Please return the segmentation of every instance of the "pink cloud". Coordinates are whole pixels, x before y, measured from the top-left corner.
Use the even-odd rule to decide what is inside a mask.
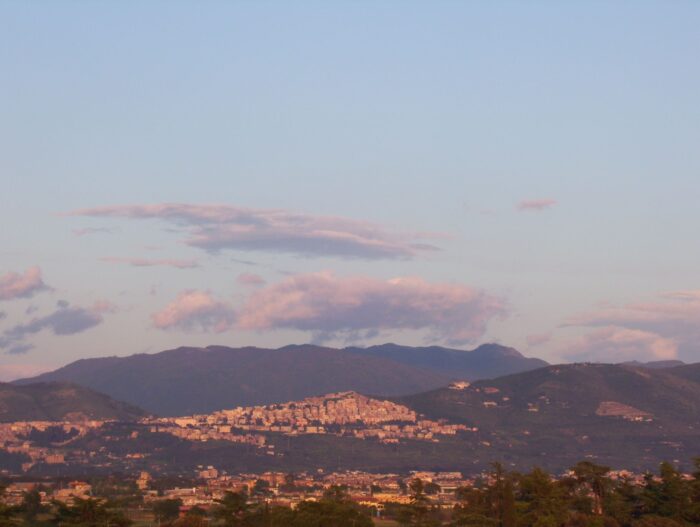
[[[237,278],[237,282],[242,285],[251,286],[261,286],[266,284],[266,280],[259,275],[252,273],[241,273]]]
[[[49,289],[43,281],[40,268],[36,265],[27,269],[23,274],[10,272],[0,277],[0,300],[9,300],[19,298],[28,298],[41,291]]]
[[[221,332],[231,328],[235,319],[235,314],[232,308],[222,302],[215,300],[211,293],[203,291],[190,290],[180,293],[176,299],[170,303],[162,310],[152,315],[152,320],[155,327],[161,329],[205,330],[212,330],[216,332]]]
[[[482,337],[491,319],[504,316],[507,310],[503,300],[471,287],[453,284],[431,284],[419,278],[398,278],[385,281],[367,277],[340,278],[329,272],[292,276],[279,283],[254,292],[240,310],[237,327],[249,330],[294,329],[314,332],[317,338],[355,337],[393,330],[428,330],[431,339],[456,344],[472,342]]]
[[[567,320],[565,325],[572,326],[604,326],[613,325],[651,331],[670,336],[675,335],[692,335],[700,337],[700,297],[695,290],[662,294],[655,300],[631,303],[621,307],[610,307],[574,316]]]
[[[647,361],[677,359],[678,345],[673,339],[663,337],[655,333],[633,329],[610,326],[598,329],[576,339],[567,346],[564,355],[573,360],[589,362],[622,362],[632,360]]]
[[[549,198],[543,198],[539,199],[535,199],[523,200],[519,202],[517,206],[518,210],[523,211],[541,211],[552,207],[557,204],[557,200]]]
[[[122,263],[137,267],[167,266],[182,269],[186,269],[199,267],[198,261],[192,260],[168,259],[152,259],[138,258],[116,257],[103,257],[99,259],[104,262],[115,263]]]
[[[614,327],[640,331],[657,335],[661,338],[671,340],[675,343],[679,351],[691,357],[697,358],[697,351],[700,347],[700,290],[687,290],[661,294],[654,299],[629,303],[618,307],[612,306],[581,314],[571,317],[566,321],[565,326],[596,327]]]
[[[186,244],[212,252],[228,249],[293,253],[302,256],[332,256],[353,259],[410,259],[427,251],[438,250],[434,246],[418,241],[422,239],[440,238],[437,234],[393,232],[370,222],[331,216],[317,216],[277,209],[255,209],[224,205],[156,204],[99,207],[79,210],[67,213],[72,216],[103,217],[138,219],[161,219],[187,232]]]

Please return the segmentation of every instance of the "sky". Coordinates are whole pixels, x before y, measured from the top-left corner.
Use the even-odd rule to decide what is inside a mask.
[[[6,380],[52,369],[81,358],[155,352],[184,345],[276,346],[308,342],[340,347],[391,342],[471,349],[484,342],[497,342],[550,361],[700,360],[700,147],[699,2],[564,2],[542,1],[153,2],[5,1],[0,2],[0,379]]]

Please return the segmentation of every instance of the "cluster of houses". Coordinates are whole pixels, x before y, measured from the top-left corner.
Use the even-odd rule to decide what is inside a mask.
[[[66,460],[66,451],[65,446],[69,443],[84,436],[90,431],[101,428],[105,421],[87,420],[75,422],[28,421],[5,423],[0,423],[0,449],[12,454],[21,454],[30,459],[21,465],[22,471],[26,472],[37,463],[54,464],[64,464]],[[31,438],[42,434],[52,434],[54,440],[50,442],[37,442]],[[84,457],[88,454],[73,451],[73,455]]]
[[[439,441],[439,436],[454,435],[458,433],[478,430],[464,425],[424,419],[408,407],[390,401],[371,398],[350,391],[309,398],[300,401],[262,406],[244,407],[185,417],[146,419],[154,431],[166,432],[191,440],[227,440],[265,446],[265,438],[255,432],[279,433],[287,435],[316,434],[331,434],[366,439],[373,438],[386,443],[396,443],[403,439]]]

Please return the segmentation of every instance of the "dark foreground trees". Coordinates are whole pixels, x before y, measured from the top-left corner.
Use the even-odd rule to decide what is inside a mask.
[[[662,464],[658,475],[647,474],[640,485],[625,477],[611,477],[609,468],[586,461],[575,465],[567,476],[556,480],[539,468],[525,474],[515,472],[506,473],[497,464],[490,476],[473,487],[459,489],[460,504],[455,508],[450,526],[532,527],[680,527],[700,524],[700,458],[696,463],[696,471],[692,478],[686,478],[667,462]]]
[[[293,510],[286,507],[271,507],[264,503],[258,504],[249,504],[247,495],[243,493],[236,493],[228,492],[211,511],[211,525],[225,527],[372,527],[373,523],[370,517],[352,502],[343,488],[335,486],[327,490],[320,501],[303,501]]]

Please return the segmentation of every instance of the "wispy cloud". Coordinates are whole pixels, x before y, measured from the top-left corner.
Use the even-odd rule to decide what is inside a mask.
[[[140,258],[118,257],[103,257],[99,259],[104,262],[125,264],[136,267],[146,267],[161,266],[172,267],[180,269],[187,269],[199,267],[199,263],[195,260],[171,259],[152,259]]]
[[[17,344],[10,345],[5,353],[9,355],[19,355],[24,354],[30,351],[30,350],[34,349],[34,345],[26,343],[15,343]]]
[[[186,244],[212,252],[230,249],[237,250],[281,252],[310,257],[329,256],[353,259],[411,259],[422,253],[437,250],[434,246],[418,241],[441,236],[434,234],[395,232],[370,222],[331,216],[317,216],[277,209],[255,209],[224,205],[157,204],[153,205],[133,205],[98,207],[73,211],[66,214],[74,216],[122,218],[137,219],[159,219],[187,232]]]
[[[51,289],[43,282],[41,271],[38,265],[27,269],[23,274],[12,272],[8,272],[7,274],[0,276],[0,300],[10,300],[18,298],[29,298],[39,292]]]
[[[85,331],[103,323],[103,314],[114,311],[114,306],[107,302],[97,302],[92,306],[87,308],[79,307],[72,307],[64,301],[58,301],[56,310],[49,315],[34,318],[27,323],[16,325],[4,331],[0,337],[0,349],[4,349],[8,354],[18,354],[25,353],[33,347],[24,340],[29,336],[33,335],[45,330],[59,336],[71,335]]]
[[[539,199],[528,199],[520,201],[517,205],[517,209],[520,211],[541,211],[552,207],[557,204],[557,200],[550,198],[541,198]]]
[[[96,227],[90,227],[86,228],[77,228],[72,231],[75,236],[80,237],[92,234],[105,233],[113,233],[114,229],[102,227],[94,228]]]
[[[526,341],[528,346],[532,346],[541,345],[549,342],[552,338],[552,333],[531,334],[526,336]]]
[[[236,280],[239,284],[247,286],[261,286],[266,283],[265,279],[259,275],[252,273],[242,273],[238,275]]]

